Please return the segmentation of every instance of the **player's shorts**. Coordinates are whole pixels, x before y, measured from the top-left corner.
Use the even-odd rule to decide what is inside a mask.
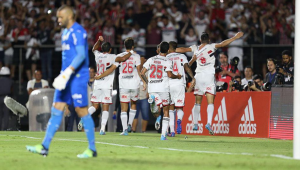
[[[162,104],[164,106],[166,106],[170,104],[170,97],[169,92],[159,92],[155,93],[149,93],[149,95],[154,95],[155,97],[155,102],[157,106],[160,106]]]
[[[77,73],[78,74],[73,74],[69,81],[68,82],[65,89],[60,91],[59,90],[55,90],[54,99],[54,103],[59,102],[63,102],[69,104],[67,105],[71,105],[73,103],[75,107],[87,107],[88,105],[88,95],[87,88],[88,84],[89,76],[88,74],[84,75],[81,75]]]
[[[137,101],[139,98],[139,88],[135,89],[126,89],[120,88],[120,102],[123,103],[128,103],[131,101],[129,100]]]
[[[112,104],[112,89],[100,89],[95,87],[93,91],[92,97],[91,98],[91,102],[93,103],[97,103]]]
[[[196,95],[202,95],[208,93],[213,94],[211,95],[216,95],[216,85],[215,78],[214,74],[209,73],[211,74],[200,72],[202,73],[196,73],[195,77],[196,81],[194,93]]]
[[[171,86],[170,84],[170,93],[171,101],[171,105],[175,105],[175,107],[182,107],[184,106],[185,98],[185,87],[182,85],[177,85]]]

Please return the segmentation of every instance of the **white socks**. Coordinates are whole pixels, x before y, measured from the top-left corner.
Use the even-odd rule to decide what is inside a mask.
[[[198,124],[198,119],[200,118],[198,118],[200,114],[200,104],[196,104],[195,102],[195,104],[192,111],[193,113],[193,124]]]
[[[214,104],[209,104],[207,108],[207,123],[209,123],[211,125],[213,115],[214,109]]]
[[[96,110],[97,109],[93,106],[92,106],[88,108],[88,112],[91,116]]]
[[[169,122],[169,118],[167,117],[163,117],[162,125],[162,129],[161,133],[165,138],[166,135]]]
[[[182,119],[184,115],[184,114],[183,110],[179,109],[176,109],[177,115],[177,119],[183,120]]]
[[[105,131],[106,124],[109,116],[109,112],[107,111],[103,111],[102,114],[101,126],[101,130]]]
[[[173,110],[169,110],[169,122],[170,130],[171,132],[175,132],[174,126],[175,122],[175,115]]]
[[[123,132],[128,128],[127,125],[127,118],[128,120],[127,112],[121,112],[121,120],[123,128]]]
[[[132,125],[134,119],[136,114],[136,110],[134,110],[130,109],[129,115],[129,119],[128,124]]]

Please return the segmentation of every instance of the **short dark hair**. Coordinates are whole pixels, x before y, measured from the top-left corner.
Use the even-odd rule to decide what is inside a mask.
[[[169,43],[168,43],[164,41],[160,43],[160,52],[163,53],[167,53],[169,49]]]
[[[291,52],[287,50],[284,50],[282,53],[282,55],[286,55],[291,56]]]
[[[133,46],[134,48],[134,42],[133,38],[129,37],[130,38],[126,38],[124,42],[126,50],[131,50],[132,48]]]
[[[176,44],[178,43],[174,41],[170,41],[169,44],[169,48],[171,48],[175,50],[176,49],[178,44]]]
[[[234,79],[240,78],[241,80],[241,76],[235,76]]]
[[[253,80],[257,80],[258,79],[262,80],[262,76],[260,74],[256,74],[253,76]]]
[[[218,55],[220,56],[222,54],[226,56],[228,59],[228,56],[226,52],[222,52]]]
[[[201,35],[200,39],[201,41],[201,43],[209,43],[209,34],[205,32],[204,31]]]
[[[104,42],[101,46],[103,52],[109,52],[111,48],[111,44],[108,42]]]
[[[276,66],[276,60],[273,58],[269,58],[268,57],[267,62],[272,61]]]
[[[246,66],[244,70],[247,68],[251,69],[252,73],[253,71],[253,70],[251,66]]]

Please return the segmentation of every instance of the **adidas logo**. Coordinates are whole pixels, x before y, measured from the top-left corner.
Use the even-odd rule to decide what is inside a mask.
[[[229,132],[229,123],[225,123],[227,122],[227,114],[226,110],[225,97],[223,97],[222,101],[221,99],[221,104],[218,109],[218,114],[215,116],[214,121],[218,123],[212,123],[212,128],[215,134],[228,134]]]
[[[197,133],[198,134],[202,134],[203,132],[203,123],[199,123],[200,120],[201,122],[201,114],[199,114],[198,119],[198,129],[197,131],[193,131],[193,125],[194,127],[193,120],[193,113],[191,113],[188,119],[189,122],[186,124],[186,133],[189,134]]]
[[[239,134],[256,134],[256,123],[252,123],[255,121],[254,116],[252,101],[252,100],[251,96],[248,101],[248,105],[245,108],[244,113],[241,118],[241,121],[245,122],[240,124],[239,125],[239,129],[238,127]]]

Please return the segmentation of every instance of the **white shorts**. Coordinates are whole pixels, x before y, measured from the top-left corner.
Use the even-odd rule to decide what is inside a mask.
[[[120,88],[120,102],[124,103],[128,103],[131,101],[129,100],[137,101],[139,98],[139,88],[137,89],[124,89]]]
[[[169,92],[159,92],[155,93],[149,93],[149,95],[154,95],[155,97],[155,101],[156,105],[160,107],[161,103],[163,106],[166,106],[170,104],[170,97]]]
[[[196,95],[202,95],[206,93],[209,93],[213,95],[216,95],[216,83],[214,74],[203,73],[203,72],[201,73],[196,73],[195,77],[196,81],[194,93]]]
[[[177,85],[179,86],[173,85],[175,86],[170,86],[170,91],[171,101],[171,105],[175,105],[175,107],[182,107],[184,106],[185,98],[185,87],[182,85]]]
[[[112,104],[112,89],[98,89],[94,88],[91,99],[92,104],[93,103],[99,103]]]

